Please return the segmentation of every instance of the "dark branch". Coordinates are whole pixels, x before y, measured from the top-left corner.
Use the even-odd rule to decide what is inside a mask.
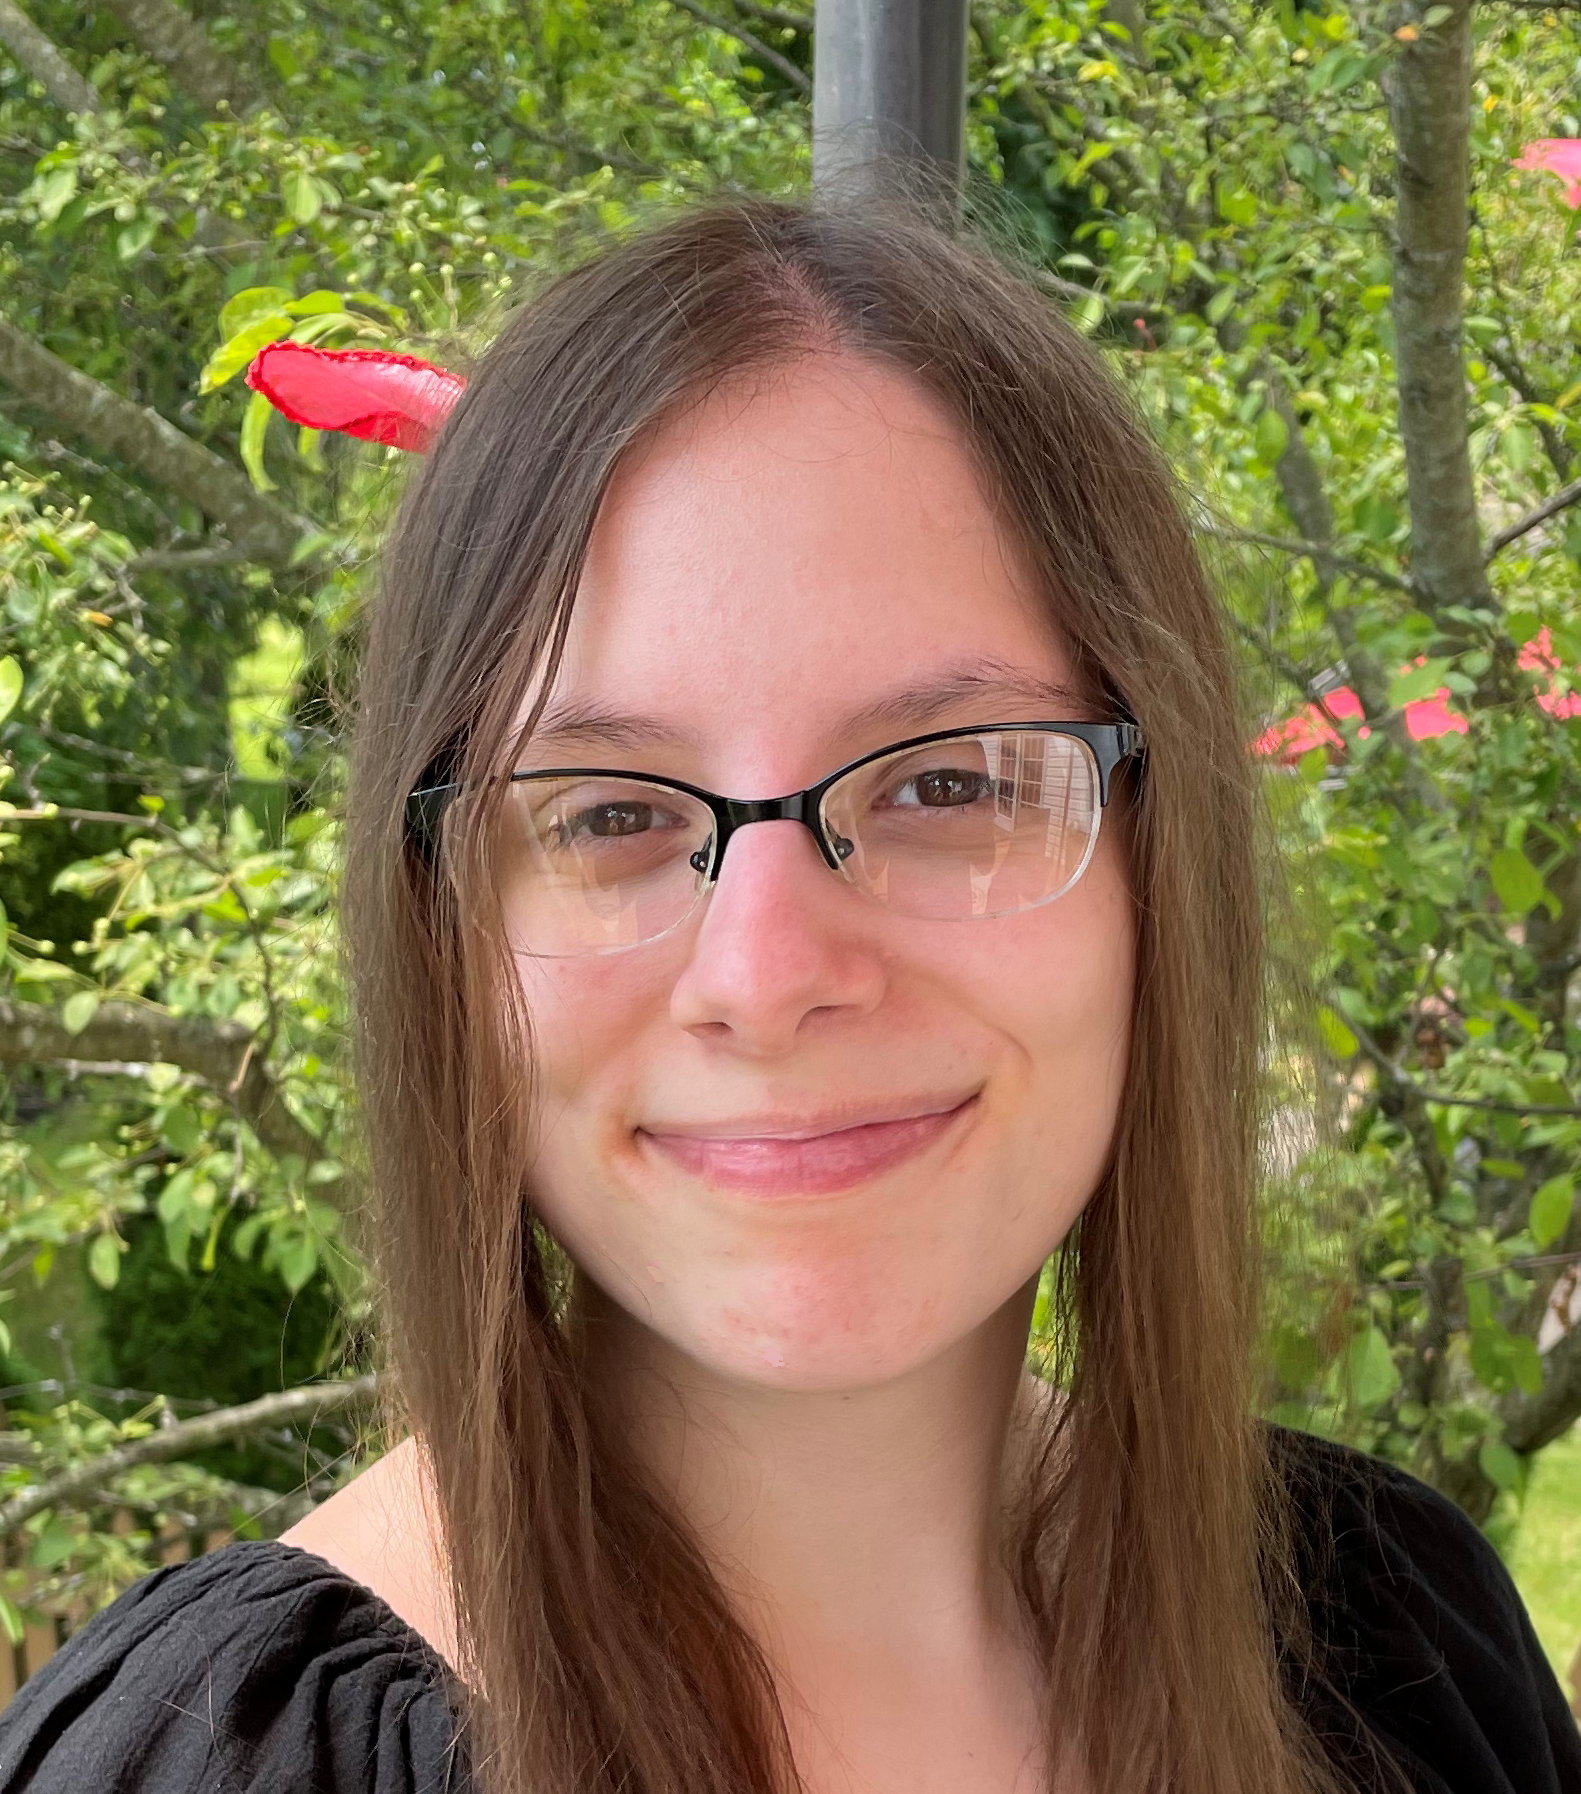
[[[768,23],[778,25],[808,36],[813,35],[814,21],[811,17],[786,10],[772,5],[760,4],[755,0],[732,0],[737,10]]]
[[[28,403],[51,417],[62,431],[121,458],[156,483],[196,504],[212,521],[224,527],[236,549],[250,559],[275,567],[286,567],[307,525],[254,490],[244,473],[149,409],[134,404],[50,352],[25,332],[0,315],[0,379]]]
[[[98,92],[73,66],[52,41],[10,0],[0,0],[0,40],[21,68],[42,86],[50,99],[66,113],[84,114],[98,112],[103,104]]]
[[[274,1074],[264,1062],[257,1034],[239,1023],[196,1016],[180,1016],[123,1002],[102,1003],[84,1029],[70,1033],[57,1013],[42,1005],[0,999],[0,1066],[172,1064],[210,1084],[231,1100],[266,1150],[280,1158],[294,1157],[307,1166],[327,1157],[325,1144],[289,1110]]]
[[[1321,573],[1325,568],[1391,588],[1408,592],[1413,589],[1409,580],[1363,561],[1337,553],[1323,541],[1282,537],[1228,525],[1209,524],[1199,526],[1199,532],[1217,539],[1264,547],[1312,560]]]
[[[135,39],[170,72],[177,85],[206,108],[216,112],[223,107],[240,116],[260,103],[262,96],[242,74],[236,62],[219,51],[202,28],[169,0],[104,0],[106,4]]]
[[[310,1385],[177,1423],[95,1457],[19,1492],[0,1506],[0,1534],[8,1534],[40,1510],[90,1494],[98,1494],[111,1479],[143,1465],[186,1457],[251,1432],[323,1417],[372,1402],[377,1396],[379,1380],[375,1373],[350,1380]]]
[[[1485,559],[1490,561],[1505,548],[1531,531],[1549,518],[1581,501],[1581,478],[1569,484],[1495,535],[1489,543]]]
[[[813,82],[798,66],[738,23],[713,12],[692,0],[671,0],[671,4],[679,7],[707,25],[734,38],[751,52],[753,58],[774,69],[803,95],[811,96]]]

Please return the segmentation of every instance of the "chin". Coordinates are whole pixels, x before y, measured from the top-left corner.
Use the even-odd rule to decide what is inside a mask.
[[[738,1382],[789,1391],[824,1393],[878,1386],[902,1377],[950,1349],[990,1318],[998,1304],[987,1298],[981,1315],[953,1303],[946,1313],[936,1292],[952,1288],[948,1267],[938,1267],[935,1275],[907,1275],[890,1263],[869,1278],[846,1267],[820,1274],[780,1269],[747,1281],[725,1301],[677,1309],[670,1341],[714,1373]]]

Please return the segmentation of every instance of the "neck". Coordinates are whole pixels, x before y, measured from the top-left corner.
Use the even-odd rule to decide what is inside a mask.
[[[1035,1285],[1027,1287],[971,1336],[940,1357],[882,1385],[825,1391],[789,1391],[729,1380],[679,1353],[591,1291],[581,1304],[589,1372],[600,1392],[612,1397],[647,1476],[688,1522],[722,1584],[781,1678],[807,1695],[845,1674],[882,1675],[886,1661],[942,1673],[952,1661],[979,1663],[1021,1654],[1020,1628],[1004,1551],[1007,1511],[1034,1402],[1022,1370]]]

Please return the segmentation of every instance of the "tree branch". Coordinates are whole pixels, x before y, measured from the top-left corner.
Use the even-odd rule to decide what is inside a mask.
[[[102,101],[96,89],[73,66],[52,41],[10,0],[0,0],[0,40],[21,68],[44,88],[49,98],[65,112],[78,114],[95,113],[101,109]]]
[[[273,567],[287,566],[307,525],[254,490],[245,474],[208,448],[189,437],[151,409],[136,405],[63,361],[0,314],[0,378],[31,405],[50,415],[64,432],[121,458],[158,484],[193,502],[213,521],[225,529],[236,549],[251,559]]]
[[[809,36],[814,32],[814,19],[810,16],[789,11],[773,5],[761,4],[756,0],[732,0],[737,10],[769,23],[779,25]]]
[[[1490,561],[1505,548],[1531,531],[1552,516],[1581,501],[1581,478],[1569,484],[1495,535],[1488,544],[1486,559]]]
[[[140,1466],[189,1456],[247,1433],[302,1420],[310,1421],[372,1402],[378,1394],[379,1376],[371,1373],[355,1379],[310,1385],[177,1423],[92,1458],[20,1492],[0,1505],[0,1535],[10,1533],[40,1510],[100,1490],[111,1479]]]
[[[1581,1328],[1577,1328],[1557,1341],[1545,1355],[1543,1384],[1536,1396],[1515,1390],[1499,1404],[1505,1440],[1515,1450],[1524,1454],[1534,1453],[1563,1435],[1581,1414]]]
[[[1357,559],[1334,552],[1324,541],[1283,537],[1229,525],[1210,524],[1198,526],[1198,532],[1217,539],[1260,546],[1312,560],[1322,574],[1324,570],[1343,572],[1353,577],[1407,592],[1412,589],[1410,582],[1400,576]]]
[[[242,74],[237,64],[214,47],[203,28],[168,0],[103,0],[130,33],[154,58],[166,66],[177,85],[211,111],[227,107],[239,117],[261,103],[262,95]]]
[[[1421,31],[1416,41],[1400,44],[1386,86],[1398,153],[1391,306],[1396,335],[1395,366],[1410,508],[1413,577],[1427,608],[1440,618],[1451,607],[1498,609],[1485,573],[1469,444],[1463,341],[1463,282],[1468,243],[1469,138],[1471,110],[1471,0],[1451,0],[1448,17]],[[1464,635],[1464,626],[1445,618],[1446,631]]]
[[[694,0],[670,0],[671,4],[691,14],[705,24],[735,39],[749,50],[754,58],[773,68],[803,95],[811,96],[813,82],[796,64],[739,24],[707,9]]]
[[[43,1005],[0,999],[0,1066],[133,1063],[170,1063],[204,1080],[227,1096],[266,1149],[278,1158],[295,1157],[307,1166],[327,1157],[325,1144],[289,1110],[275,1076],[258,1051],[258,1035],[239,1023],[196,1016],[179,1016],[122,1002],[101,1003],[90,1022],[76,1034],[68,1031],[57,1013]]]

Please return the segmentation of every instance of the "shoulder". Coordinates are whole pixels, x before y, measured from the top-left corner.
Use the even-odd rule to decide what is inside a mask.
[[[468,1783],[458,1740],[454,1685],[441,1659],[376,1594],[308,1552],[272,1542],[236,1545],[149,1576],[97,1616],[25,1685],[0,1719],[0,1794],[230,1794],[262,1788],[331,1794],[462,1794]]]
[[[1507,1571],[1480,1530],[1456,1504],[1394,1466],[1311,1436],[1270,1428],[1271,1455],[1292,1496],[1297,1548],[1318,1653],[1316,1682],[1303,1690],[1309,1709],[1332,1745],[1358,1747],[1357,1721],[1395,1757],[1426,1794],[1581,1794],[1581,1738]]]

